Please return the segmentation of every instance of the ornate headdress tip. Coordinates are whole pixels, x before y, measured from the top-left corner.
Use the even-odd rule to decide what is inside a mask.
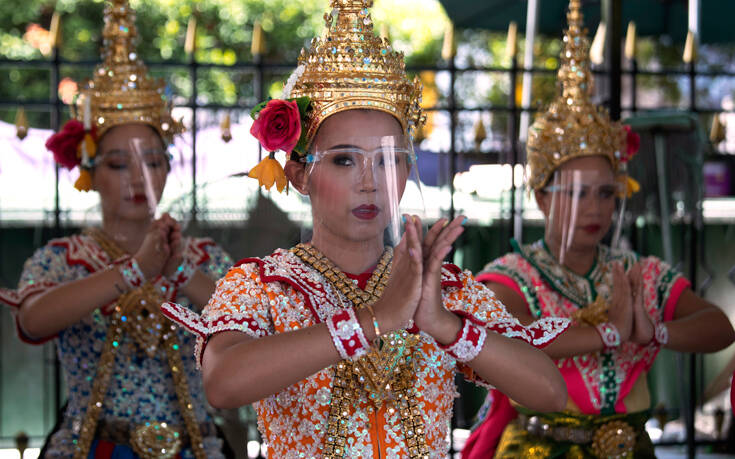
[[[565,31],[560,59],[561,63],[558,73],[558,83],[561,87],[561,93],[534,122],[529,132],[527,152],[530,175],[529,186],[537,191],[545,186],[557,168],[571,159],[587,156],[602,156],[608,158],[616,173],[624,160],[620,159],[626,149],[625,132],[621,124],[610,119],[607,110],[592,103],[590,96],[593,81],[590,69],[589,46],[586,30],[583,26],[580,0],[571,0],[568,15],[569,26]]]
[[[333,0],[329,3],[333,10],[325,14],[326,31],[322,37],[313,39],[308,49],[302,49],[298,61],[304,69],[293,81],[289,80],[286,86],[290,90],[288,95],[292,98],[307,97],[311,100],[313,108],[306,123],[306,143],[310,143],[322,122],[330,116],[345,110],[360,109],[372,109],[388,113],[396,117],[407,133],[412,120],[415,126],[422,117],[413,106],[420,99],[421,85],[407,78],[403,54],[393,49],[389,39],[375,35],[369,9],[372,5],[372,0]]]
[[[102,53],[103,61],[95,70],[93,76],[82,84],[78,94],[91,98],[92,121],[96,126],[99,138],[112,127],[122,124],[137,123],[151,125],[166,142],[171,142],[174,136],[183,132],[183,124],[171,117],[171,108],[166,92],[167,86],[163,79],[150,77],[147,68],[137,55],[136,41],[138,36],[135,24],[135,14],[128,4],[128,0],[111,0],[105,9],[105,24],[103,28],[104,43]],[[74,117],[81,121],[80,97],[76,97],[75,104],[77,109],[73,111]]]

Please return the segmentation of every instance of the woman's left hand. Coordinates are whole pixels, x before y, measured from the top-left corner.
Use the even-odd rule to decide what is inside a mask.
[[[168,278],[172,277],[183,261],[183,238],[180,224],[172,217],[167,212],[160,218],[169,225],[169,231],[168,244],[171,249],[171,253],[161,273]]]
[[[645,308],[644,295],[644,282],[640,264],[636,263],[627,273],[627,277],[630,284],[630,289],[632,294],[633,310],[633,326],[630,341],[642,345],[647,345],[653,338],[655,330],[653,322]]]
[[[461,321],[453,314],[444,307],[441,294],[441,270],[444,259],[451,250],[454,243],[464,230],[462,225],[465,220],[465,216],[459,216],[450,223],[445,219],[441,219],[431,227],[424,237],[422,243],[422,250],[424,261],[421,298],[414,317],[414,323],[421,330],[429,334],[439,341],[451,342],[457,333],[455,329]],[[421,235],[421,220],[415,217],[413,223]],[[448,330],[453,330],[453,333],[441,333]],[[449,340],[443,339],[440,335],[445,335]]]

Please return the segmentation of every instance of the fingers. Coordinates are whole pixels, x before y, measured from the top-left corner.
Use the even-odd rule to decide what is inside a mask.
[[[426,259],[429,255],[432,247],[444,228],[444,227],[448,225],[448,220],[444,218],[440,218],[429,230],[424,237],[423,244],[424,253]]]
[[[453,221],[443,228],[440,234],[434,243],[441,246],[448,245],[452,246],[457,239],[464,231],[463,225],[467,218],[463,216],[457,216]]]
[[[630,298],[630,285],[624,271],[622,264],[618,262],[613,264],[613,287],[615,292],[621,297],[625,299]]]
[[[413,218],[409,218],[410,223],[406,225],[406,233],[405,235],[407,243],[407,248],[410,258],[414,265],[418,263],[419,265],[422,263],[423,259],[421,243],[418,233],[417,225]]]

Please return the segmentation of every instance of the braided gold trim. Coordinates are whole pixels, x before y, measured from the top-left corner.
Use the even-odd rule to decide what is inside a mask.
[[[347,443],[347,421],[357,402],[361,391],[367,392],[368,399],[377,409],[384,404],[398,412],[401,425],[410,459],[428,458],[428,447],[426,443],[423,420],[417,398],[417,392],[413,385],[415,378],[414,353],[420,339],[404,330],[400,330],[380,336],[376,341],[376,346],[370,348],[366,355],[355,361],[344,360],[335,365],[331,400],[323,451],[325,459],[335,459],[344,457]],[[381,297],[390,276],[393,252],[391,247],[386,249],[363,291],[327,258],[311,245],[300,244],[290,250],[300,259],[317,270],[358,309],[371,305]]]
[[[133,315],[123,325],[121,317],[140,305],[142,299],[148,304],[160,305],[164,301],[150,282],[146,282],[142,287],[123,294],[118,300],[110,321],[104,345],[93,384],[92,391],[76,444],[74,459],[86,459],[91,448],[104,399],[114,366],[115,350],[119,345],[124,334],[136,319]],[[166,332],[162,332],[159,338],[164,344],[177,398],[190,440],[190,446],[196,459],[206,459],[200,428],[195,416],[191,396],[183,369],[183,365],[175,326],[171,325]],[[108,255],[113,260],[125,256],[126,252],[99,229],[85,230]]]

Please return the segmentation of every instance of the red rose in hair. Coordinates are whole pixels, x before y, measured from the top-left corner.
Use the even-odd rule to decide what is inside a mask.
[[[70,120],[65,124],[60,132],[56,133],[49,138],[45,145],[47,149],[53,153],[55,161],[62,166],[70,170],[80,164],[80,160],[77,156],[78,147],[85,135],[84,127],[82,123],[76,120]]]
[[[260,111],[251,128],[250,133],[259,140],[261,144],[267,151],[272,152],[280,150],[290,153],[297,145],[302,132],[301,119],[298,105],[296,101],[290,101],[275,99],[269,101],[264,108]]]
[[[638,151],[640,147],[640,136],[635,132],[632,129],[629,125],[624,125],[623,127],[626,133],[626,152],[625,157],[620,159],[624,162],[629,161]]]

